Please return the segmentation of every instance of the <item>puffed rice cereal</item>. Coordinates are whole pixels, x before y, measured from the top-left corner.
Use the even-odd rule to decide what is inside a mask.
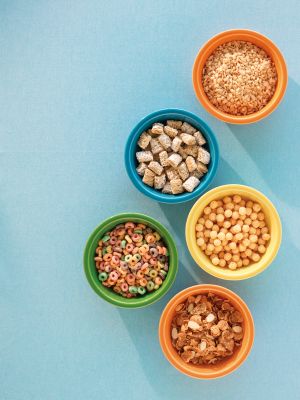
[[[239,116],[252,114],[262,109],[271,99],[275,93],[277,82],[277,73],[274,62],[263,49],[247,41],[231,41],[221,45],[208,57],[203,70],[202,80],[204,90],[208,98],[213,105],[220,110],[226,113]]]

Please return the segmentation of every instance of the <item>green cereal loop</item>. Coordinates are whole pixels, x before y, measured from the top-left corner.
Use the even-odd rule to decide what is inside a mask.
[[[135,229],[137,230],[134,230],[134,233],[138,234],[142,234],[143,232],[143,231],[139,229]]]
[[[99,274],[98,277],[101,282],[105,281],[106,279],[107,281],[108,275],[106,272],[103,272]]]
[[[137,287],[135,286],[129,286],[129,292],[132,294],[136,294],[138,291]]]
[[[106,241],[110,240],[110,236],[108,235],[104,235],[106,236],[103,236],[102,240],[101,238],[102,242],[108,242]]]
[[[104,256],[107,252],[107,250],[105,247],[102,251],[102,255]]]
[[[145,287],[140,286],[140,288],[139,286],[137,290],[140,295],[142,295],[146,293],[146,291]]]
[[[122,240],[121,243],[121,248],[125,248],[127,243],[126,240]]]

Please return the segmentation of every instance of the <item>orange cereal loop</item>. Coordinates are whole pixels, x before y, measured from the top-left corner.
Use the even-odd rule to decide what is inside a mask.
[[[134,229],[135,228],[135,224],[132,222],[128,222],[126,223],[125,224],[125,229],[131,229],[129,228]]]
[[[139,280],[139,285],[145,287],[147,284],[147,280],[144,278],[143,278]]]
[[[155,238],[153,234],[147,234],[145,237],[146,242],[150,244],[150,243],[154,243],[155,242]]]
[[[103,260],[106,261],[111,261],[112,257],[112,254],[110,253],[108,253],[104,255]]]

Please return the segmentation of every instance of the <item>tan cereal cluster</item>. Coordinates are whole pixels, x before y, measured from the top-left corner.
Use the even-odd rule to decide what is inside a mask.
[[[277,81],[277,73],[274,63],[264,50],[249,42],[243,41],[232,41],[219,46],[208,58],[204,67],[202,80],[204,89],[211,103],[220,110],[226,113],[239,116],[252,114],[262,109],[271,99],[275,92]]]
[[[271,237],[265,221],[265,215],[260,205],[250,200],[245,199],[238,195],[231,197],[227,196],[222,199],[213,201],[205,208],[196,225],[196,236],[197,244],[200,248],[210,259],[213,265],[234,270],[241,267],[246,267],[253,263],[258,262],[266,251],[266,248]]]
[[[167,194],[179,194],[185,192],[191,192],[200,184],[200,179],[208,170],[207,166],[210,162],[210,153],[203,146],[207,143],[202,134],[195,128],[186,122],[175,120],[169,120],[164,123],[154,123],[151,128],[142,133],[138,141],[138,145],[141,150],[136,152],[136,157],[139,164],[136,169],[145,184]]]
[[[172,325],[171,336],[173,345],[184,362],[195,364],[214,364],[228,356],[232,355],[235,348],[241,345],[243,337],[243,318],[240,312],[234,308],[232,304],[227,300],[219,297],[211,292],[206,295],[190,296],[185,302],[178,305],[172,321]]]

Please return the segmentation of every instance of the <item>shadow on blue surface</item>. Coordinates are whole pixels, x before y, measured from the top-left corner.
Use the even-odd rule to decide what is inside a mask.
[[[300,87],[290,76],[286,93],[283,101],[271,116],[257,123],[243,126],[227,124],[229,128],[260,170],[263,177],[268,183],[272,191],[277,195],[279,199],[291,205],[300,206],[299,198],[291,188],[300,181],[300,168],[295,168],[287,174],[286,165],[298,165],[300,149],[299,139],[300,117],[300,113],[298,107],[300,100]],[[267,170],[264,165],[270,165]],[[272,134],[267,134],[264,132],[272,132]]]

